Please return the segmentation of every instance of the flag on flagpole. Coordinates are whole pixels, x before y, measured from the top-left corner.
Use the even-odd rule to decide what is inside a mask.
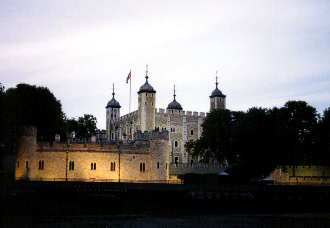
[[[126,83],[128,83],[128,81],[131,77],[131,72],[130,72],[127,77],[126,79]]]

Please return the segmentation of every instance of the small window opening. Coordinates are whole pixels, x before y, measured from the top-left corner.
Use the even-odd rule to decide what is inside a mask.
[[[110,169],[111,171],[115,171],[115,162],[111,162],[111,166]]]
[[[74,161],[70,161],[69,164],[69,170],[74,170]]]
[[[140,172],[145,172],[145,163],[140,163]]]
[[[44,162],[45,161],[41,160],[39,162],[39,170],[43,170],[44,168]]]

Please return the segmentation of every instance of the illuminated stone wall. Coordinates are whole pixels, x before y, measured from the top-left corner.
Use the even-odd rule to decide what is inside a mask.
[[[169,180],[168,163],[169,152],[168,147],[168,132],[154,132],[150,140],[143,140],[137,141],[132,144],[122,145],[113,144],[71,143],[72,144],[54,142],[53,145],[42,142],[36,142],[36,135],[23,135],[20,141],[16,162],[15,173],[16,179],[38,180],[51,181],[57,180],[96,181],[118,181],[119,179],[123,181],[150,181],[152,180],[163,181]],[[157,138],[158,134],[161,138]],[[28,166],[25,165],[28,161]]]

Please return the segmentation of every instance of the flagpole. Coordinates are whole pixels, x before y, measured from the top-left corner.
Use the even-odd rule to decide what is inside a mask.
[[[129,113],[131,113],[131,82],[132,78],[131,73],[131,69],[130,72],[130,93],[129,106]]]

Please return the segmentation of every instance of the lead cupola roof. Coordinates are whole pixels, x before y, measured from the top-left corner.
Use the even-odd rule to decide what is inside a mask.
[[[108,102],[106,108],[112,107],[113,108],[121,108],[121,107],[118,101],[115,100],[114,95],[115,95],[114,90],[114,83],[113,86],[113,91],[112,95],[113,95],[112,99]]]
[[[138,94],[145,92],[153,93],[157,93],[156,92],[153,88],[148,82],[148,64],[146,67],[146,80],[145,84],[141,86],[139,92],[138,90]]]
[[[181,110],[183,109],[181,105],[179,105],[181,104],[177,102],[175,96],[176,98],[175,89],[175,84],[174,86],[174,93],[173,97],[174,95],[174,100],[170,103],[169,104],[167,108],[167,109],[176,110]]]
[[[227,96],[223,94],[218,88],[218,80],[217,82],[218,77],[216,75],[216,83],[215,83],[216,85],[216,89],[214,90],[213,91],[211,94],[210,98],[217,97],[225,97]]]

